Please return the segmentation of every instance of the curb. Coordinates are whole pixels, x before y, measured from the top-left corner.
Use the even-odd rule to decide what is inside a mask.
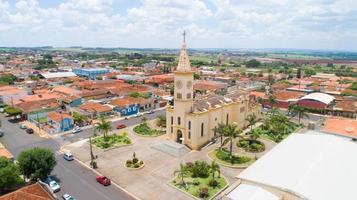
[[[136,196],[132,193],[120,186],[112,180],[111,181],[112,184],[126,193],[131,197],[136,200],[142,200]],[[75,157],[74,158],[75,162],[76,161],[83,166],[98,175],[104,175],[100,173],[97,170],[93,169],[86,165],[86,164]],[[59,151],[63,153],[63,148],[61,147]]]

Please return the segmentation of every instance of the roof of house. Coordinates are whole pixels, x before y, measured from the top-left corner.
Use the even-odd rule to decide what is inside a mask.
[[[330,104],[331,102],[335,100],[336,99],[332,96],[324,93],[313,93],[309,94],[299,99],[304,100],[310,100],[319,101],[326,104]]]
[[[17,94],[23,92],[27,92],[19,88],[11,86],[2,86],[4,87],[0,87],[0,95],[6,95]]]
[[[53,121],[59,122],[66,118],[68,118],[72,119],[72,116],[67,113],[51,112],[48,113],[48,118]]]
[[[334,108],[334,110],[338,110],[352,112],[357,112],[357,100],[351,99],[342,99],[341,101],[337,102]]]
[[[47,73],[41,73],[41,77],[42,76],[47,79],[52,78],[60,78],[71,77],[78,76],[75,73],[71,72],[49,72]]]
[[[73,88],[68,87],[63,85],[58,85],[60,86],[55,86],[52,90],[52,92],[56,92],[67,95],[75,95],[80,93],[80,91]]]
[[[0,200],[54,200],[54,199],[44,188],[41,184],[37,183],[30,185],[21,188],[17,190],[10,193],[4,195],[0,197]]]
[[[43,93],[39,94],[30,95],[23,97],[18,101],[21,102],[31,102],[44,100],[57,99],[61,97],[61,95],[57,93]]]
[[[256,183],[273,187],[283,191],[297,195],[303,199],[324,200],[349,199],[355,199],[356,195],[355,190],[355,185],[357,185],[357,159],[353,159],[357,153],[357,147],[356,143],[341,137],[310,131],[304,134],[292,134],[238,175],[238,178]]]
[[[290,91],[280,90],[282,91],[278,91],[274,92],[274,97],[275,95],[276,99],[282,101],[297,100],[305,94],[306,93],[294,91]]]
[[[122,98],[118,98],[111,101],[110,101],[109,105],[110,104],[114,106],[120,107],[124,107],[128,105],[137,104],[143,105],[147,104],[151,102],[151,100],[143,98],[140,97],[136,98],[130,96],[126,96]]]
[[[57,101],[56,99],[47,99],[43,100],[34,101],[26,102],[20,102],[14,106],[22,110],[23,112],[27,113],[39,110],[46,109],[52,109],[57,108],[60,106]]]
[[[108,112],[112,111],[112,108],[111,107],[107,105],[103,105],[99,103],[93,102],[89,102],[85,104],[80,107],[82,109],[88,112],[99,113]]]
[[[357,138],[357,121],[356,119],[336,118],[327,118],[324,123],[324,126],[322,127],[322,131],[339,135],[355,138]]]
[[[265,92],[252,91],[251,90],[250,95],[256,97],[263,99],[267,99],[268,97]]]
[[[220,82],[213,81],[199,80],[200,81],[195,81],[193,85],[194,90],[215,90],[224,88],[228,85],[227,84]]]

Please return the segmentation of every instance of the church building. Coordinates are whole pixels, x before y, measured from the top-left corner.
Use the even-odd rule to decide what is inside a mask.
[[[213,94],[206,96],[201,96],[198,98],[194,98],[193,81],[193,77],[194,73],[191,69],[190,61],[188,55],[184,32],[184,39],[180,54],[178,65],[174,74],[174,105],[167,108],[166,113],[166,119],[167,127],[166,132],[169,139],[183,144],[196,151],[219,135],[212,130],[220,123],[230,124],[231,123],[236,123],[240,129],[247,126],[246,117],[250,114],[255,113],[259,119],[260,113],[260,106],[255,102],[250,100],[248,91],[241,90],[235,91],[224,96]]]

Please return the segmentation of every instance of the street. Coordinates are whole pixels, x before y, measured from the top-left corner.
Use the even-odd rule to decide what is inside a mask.
[[[97,175],[93,172],[80,164],[76,161],[69,162],[63,159],[59,152],[61,144],[54,140],[41,138],[35,135],[26,134],[25,130],[20,129],[18,123],[12,123],[7,120],[9,119],[1,115],[2,125],[2,129],[4,130],[5,134],[0,140],[5,146],[16,158],[21,151],[35,147],[43,147],[51,150],[56,154],[57,164],[52,173],[58,180],[61,186],[61,191],[56,194],[59,199],[63,194],[68,193],[72,195],[75,199],[84,200],[103,200],[101,199],[110,200],[132,200],[134,198],[113,185],[105,187],[96,182],[95,178]]]

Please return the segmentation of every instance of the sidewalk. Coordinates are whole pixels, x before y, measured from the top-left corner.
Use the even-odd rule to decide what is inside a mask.
[[[48,139],[52,137],[45,131],[34,124],[28,121],[23,121],[25,122],[21,122],[28,128],[29,128],[33,129],[34,133],[38,135],[43,138],[47,138]]]

